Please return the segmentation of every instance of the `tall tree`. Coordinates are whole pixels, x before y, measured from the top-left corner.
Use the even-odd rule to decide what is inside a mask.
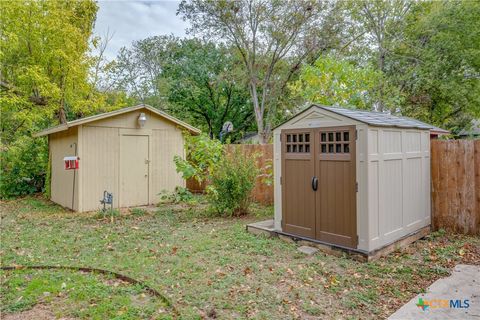
[[[373,0],[369,1],[365,0],[352,0],[348,1],[343,4],[347,9],[351,18],[352,27],[357,31],[358,37],[354,38],[357,43],[352,44],[358,46],[361,42],[367,54],[367,61],[370,57],[376,68],[384,76],[386,72],[386,61],[397,44],[402,41],[404,33],[405,23],[405,16],[409,11],[413,2],[410,0]],[[379,111],[383,111],[388,105],[387,101],[392,94],[387,82],[388,79],[385,78],[378,81],[376,108]]]
[[[115,62],[115,66],[110,71],[109,77],[111,82],[110,86],[127,92],[137,101],[147,103],[158,106],[165,104],[165,97],[160,94],[160,81],[164,66],[169,61],[171,61],[171,57],[178,48],[179,39],[173,36],[155,36],[149,38],[133,42],[131,47],[125,47],[121,48]]]
[[[232,51],[223,45],[217,45],[213,43],[204,43],[195,39],[181,41],[177,49],[164,66],[162,76],[165,80],[165,85],[162,89],[162,93],[168,98],[170,112],[190,121],[208,132],[211,138],[220,138],[223,125],[226,121],[232,122],[237,137],[241,132],[250,131],[254,121],[254,116],[251,108],[248,103],[249,97],[247,88],[238,76],[238,71],[240,62]]]
[[[98,94],[91,81],[90,68],[92,64],[92,58],[89,53],[93,28],[98,7],[94,0],[70,1],[54,1],[44,0],[38,1],[6,1],[1,3],[0,38],[0,78],[1,140],[0,152],[1,158],[0,197],[37,191],[42,187],[47,169],[48,153],[46,139],[32,140],[31,133],[54,124],[65,123],[67,119],[93,113],[104,106],[104,97]]]
[[[231,121],[237,134],[251,129],[254,118],[253,113],[248,104],[249,95],[246,87],[238,75],[240,61],[237,55],[224,45],[207,42],[196,39],[187,39],[181,40],[171,36],[156,36],[135,42],[131,48],[123,48],[118,56],[115,69],[111,78],[115,81],[120,88],[131,93],[137,100],[157,106],[164,109],[202,129],[209,133],[210,137],[219,137],[223,124],[227,121]]]
[[[178,12],[184,19],[190,21],[192,26],[190,32],[202,35],[211,38],[218,38],[235,47],[242,60],[246,81],[248,85],[256,121],[257,129],[262,142],[267,142],[271,133],[271,121],[276,111],[279,96],[285,92],[286,84],[305,59],[330,45],[327,34],[321,34],[322,27],[327,30],[328,12],[328,3],[323,3],[316,0],[299,1],[293,0],[280,1],[270,0],[261,1],[253,0],[222,0],[218,1],[204,0],[183,0],[180,5]]]
[[[87,55],[89,44],[98,7],[94,1],[77,1],[73,2],[59,1],[11,1],[2,3],[2,20],[1,24],[2,34],[2,54],[1,75],[2,95],[4,99],[10,98],[15,99],[14,103],[4,102],[12,106],[15,111],[22,111],[26,108],[35,107],[47,112],[54,111],[60,124],[66,122],[66,109],[71,108],[74,112],[80,110],[85,104],[80,98],[83,94],[91,89],[88,85],[89,67],[89,59]]]
[[[476,1],[434,1],[432,2],[421,2],[414,6],[406,21],[408,25],[403,42],[398,44],[393,52],[396,58],[388,67],[388,76],[391,81],[395,82],[405,97],[403,112],[431,123],[451,129],[455,133],[459,131],[473,118],[480,118],[480,3]]]

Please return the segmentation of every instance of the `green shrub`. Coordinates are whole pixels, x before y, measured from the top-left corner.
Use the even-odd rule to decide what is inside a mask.
[[[186,159],[176,156],[174,160],[177,172],[181,172],[184,179],[195,178],[199,183],[206,182],[207,199],[214,213],[218,215],[239,215],[246,214],[252,201],[251,195],[257,177],[264,183],[268,184],[272,182],[273,172],[272,167],[269,163],[260,171],[256,165],[257,155],[246,157],[237,149],[229,155],[225,154],[223,145],[218,140],[212,139],[205,135],[192,136],[186,133],[185,137]],[[184,188],[177,188],[176,192],[162,194],[162,202],[180,202],[191,201],[192,194]]]
[[[234,151],[230,156],[224,156],[218,167],[209,178],[211,183],[207,188],[207,195],[212,208],[218,215],[234,215],[236,216],[248,213],[249,207],[252,201],[251,193],[255,185],[255,181],[259,173],[256,164],[256,156],[252,157],[247,157],[238,151]]]
[[[165,191],[164,190],[161,194],[160,192],[160,203],[174,203],[187,202],[191,202],[194,198],[192,193],[186,188],[177,186],[173,192]]]
[[[202,134],[195,136],[185,133],[185,140],[186,158],[184,159],[178,156],[174,157],[177,172],[182,173],[183,178],[186,179],[194,178],[200,183],[208,179],[208,178],[215,170],[222,158],[223,152],[223,146],[219,140],[211,139],[206,135]]]
[[[45,139],[33,139],[28,136],[21,136],[11,144],[7,146],[3,144],[0,145],[0,161],[1,165],[0,182],[0,198],[5,198],[18,196],[42,191],[45,181],[48,162],[48,147]]]

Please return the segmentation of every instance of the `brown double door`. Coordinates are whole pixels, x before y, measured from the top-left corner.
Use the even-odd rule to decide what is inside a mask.
[[[347,247],[357,248],[356,213],[355,126],[344,126],[309,129],[302,129],[282,130],[281,138],[282,146],[282,228],[284,232]]]

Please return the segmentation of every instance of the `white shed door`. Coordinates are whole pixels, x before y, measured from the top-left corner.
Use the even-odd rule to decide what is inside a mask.
[[[135,206],[148,204],[149,180],[148,176],[149,174],[149,136],[133,135],[122,135],[120,141],[120,171],[119,175],[120,179],[120,206],[123,207]]]

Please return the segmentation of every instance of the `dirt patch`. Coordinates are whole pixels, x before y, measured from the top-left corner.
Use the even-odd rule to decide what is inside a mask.
[[[148,305],[151,301],[151,297],[144,293],[140,293],[142,294],[132,295],[131,296],[131,300],[133,305],[138,307],[142,307]]]
[[[46,320],[74,320],[77,318],[65,317],[58,318],[52,311],[49,305],[36,304],[32,309],[17,313],[11,314],[2,314],[0,319],[7,320],[23,320],[27,319]]]
[[[128,282],[120,279],[114,278],[112,279],[107,279],[103,281],[104,284],[109,286],[116,287],[121,286],[125,286],[132,285]]]

